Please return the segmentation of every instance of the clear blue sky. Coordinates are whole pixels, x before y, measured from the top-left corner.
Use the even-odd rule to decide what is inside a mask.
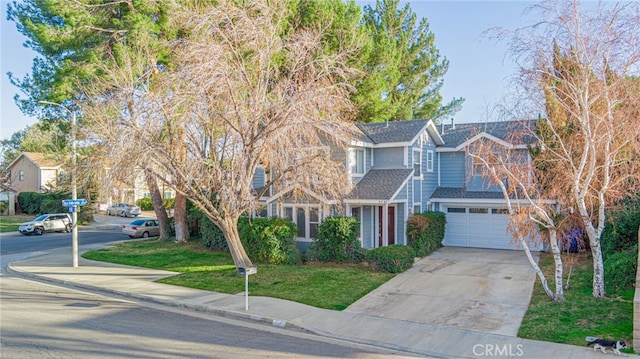
[[[506,53],[505,45],[482,37],[483,31],[495,26],[512,29],[524,26],[530,22],[523,14],[523,10],[531,3],[522,1],[410,1],[412,10],[420,17],[426,17],[436,38],[436,45],[442,55],[450,61],[449,72],[445,75],[442,93],[445,103],[456,97],[463,97],[465,101],[463,109],[454,116],[456,123],[487,121],[487,108],[498,102],[507,91],[508,78],[514,74],[514,68]],[[20,91],[9,82],[7,72],[11,72],[20,78],[31,71],[32,61],[35,54],[22,45],[26,39],[16,30],[15,23],[6,20],[7,0],[0,0],[2,10],[0,21],[0,76],[2,77],[0,89],[0,139],[8,139],[14,133],[34,123],[38,120],[22,115],[13,100],[14,95]],[[362,5],[367,4],[375,6],[375,1],[357,1]]]

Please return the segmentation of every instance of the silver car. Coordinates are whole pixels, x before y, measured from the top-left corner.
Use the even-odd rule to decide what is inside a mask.
[[[145,238],[155,236],[159,236],[160,232],[159,224],[157,220],[153,219],[138,219],[128,224],[123,226],[123,233],[127,235],[131,238],[138,238],[140,237]]]
[[[131,216],[136,217],[141,213],[140,207],[132,205],[125,203],[119,203],[110,207],[106,210],[107,215],[112,215],[116,216],[127,217]]]
[[[71,215],[67,213],[57,213],[53,214],[45,214],[38,217],[31,221],[20,224],[19,229],[20,233],[27,235],[35,234],[36,235],[41,235],[46,232],[70,232],[73,225]]]

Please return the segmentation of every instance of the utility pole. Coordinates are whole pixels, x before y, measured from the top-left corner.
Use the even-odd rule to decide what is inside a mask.
[[[57,106],[68,112],[71,116],[71,126],[72,148],[72,163],[71,176],[72,196],[72,200],[77,200],[77,162],[76,139],[76,112],[71,110],[65,106],[61,105],[62,104],[46,101],[40,101],[40,103]],[[72,213],[72,249],[73,267],[78,267],[78,239],[77,216],[77,212],[78,206],[74,206]]]

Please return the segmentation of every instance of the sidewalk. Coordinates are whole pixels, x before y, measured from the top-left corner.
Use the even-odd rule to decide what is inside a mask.
[[[589,348],[530,340],[505,335],[489,334],[450,327],[438,326],[376,316],[371,313],[360,313],[326,310],[275,298],[249,296],[249,309],[245,310],[245,294],[230,295],[157,283],[153,281],[176,274],[172,272],[90,261],[80,258],[78,268],[72,268],[69,248],[61,248],[37,255],[8,265],[8,270],[15,274],[73,288],[116,294],[145,301],[202,312],[211,313],[228,318],[255,321],[279,327],[306,331],[329,337],[409,352],[422,356],[452,358],[480,358],[503,357],[528,358],[611,358],[611,354],[606,355]],[[82,246],[81,251],[97,249],[104,245]]]

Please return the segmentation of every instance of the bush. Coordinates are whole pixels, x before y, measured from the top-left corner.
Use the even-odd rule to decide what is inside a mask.
[[[18,194],[18,201],[21,211],[26,214],[33,215],[41,214],[40,210],[42,199],[41,193],[31,192],[22,192]]]
[[[359,263],[363,261],[364,257],[364,251],[358,239],[359,221],[356,217],[343,217],[336,216],[326,218],[318,227],[317,237],[307,252],[307,259],[325,262],[336,262]]]
[[[22,192],[18,194],[18,202],[23,213],[31,215],[35,215],[47,213],[59,213],[68,212],[68,208],[62,206],[62,200],[71,198],[70,194],[66,192],[48,192],[44,193],[30,192]]]
[[[204,247],[212,250],[229,252],[229,248],[225,237],[222,231],[218,226],[205,217],[200,223],[200,240]]]
[[[0,215],[3,215],[8,208],[8,201],[0,201]]]
[[[302,263],[302,258],[299,250],[293,238],[297,231],[295,224],[288,220],[276,217],[251,219],[244,217],[238,221],[238,230],[239,234],[248,256],[255,262],[265,264],[287,264],[292,265]]]
[[[607,287],[613,288],[615,290],[626,290],[633,289],[636,279],[638,249],[636,244],[626,251],[621,251],[608,255],[604,260],[605,282]]]
[[[380,247],[368,250],[366,253],[366,259],[372,269],[393,273],[398,273],[403,272],[411,268],[414,263],[415,255],[415,251],[413,247],[395,244],[384,247]]]
[[[139,200],[137,205],[144,211],[150,211],[154,209],[153,206],[152,199],[149,197],[144,197]]]
[[[431,253],[442,246],[442,242],[444,238],[446,219],[445,214],[441,212],[425,212],[420,214],[416,214],[409,218],[407,222],[407,235],[408,245],[414,249],[417,257],[423,257]]]

